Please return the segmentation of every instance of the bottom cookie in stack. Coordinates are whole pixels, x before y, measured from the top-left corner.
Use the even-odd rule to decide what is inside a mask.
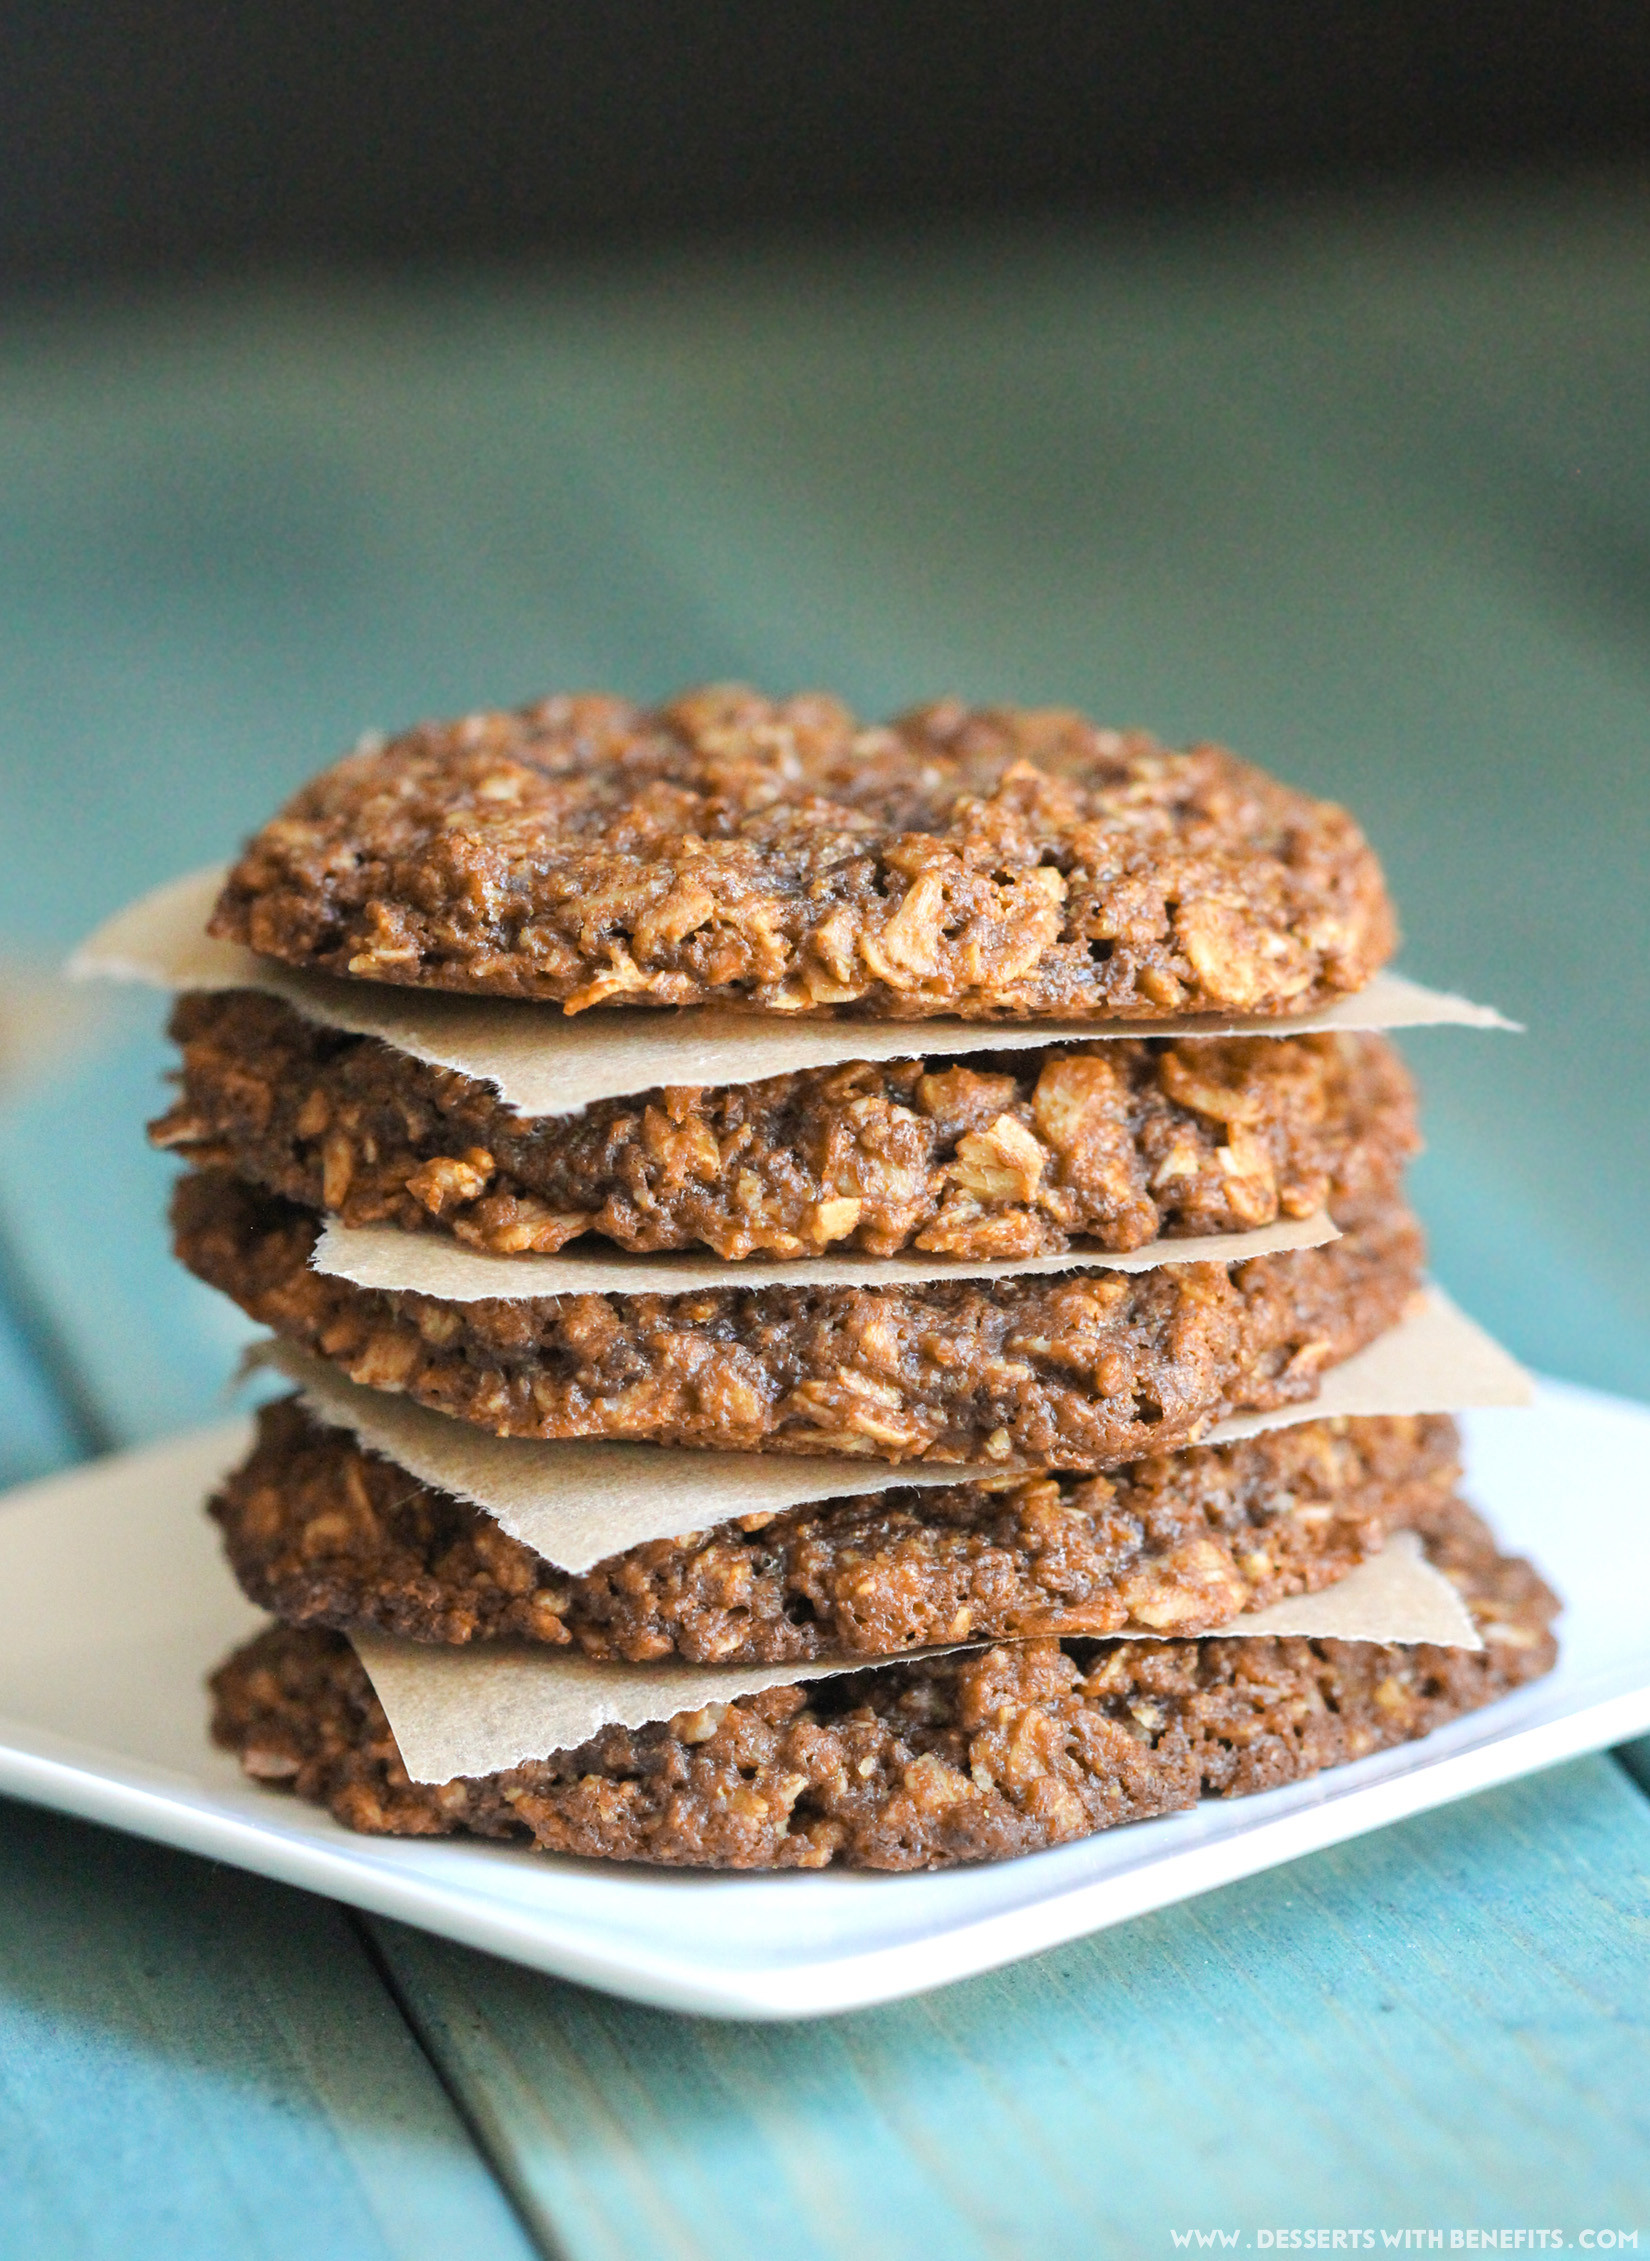
[[[468,1832],[586,1856],[709,1868],[927,1868],[1025,1853],[1218,1796],[1268,1789],[1428,1732],[1551,1669],[1556,1601],[1527,1563],[1501,1555],[1485,1525],[1453,1493],[1453,1429],[1441,1420],[1324,1423],[1138,1464],[1087,1486],[1030,1479],[811,1505],[746,1533],[738,1525],[633,1551],[568,1580],[479,1516],[288,1405],[266,1412],[260,1444],[213,1503],[243,1584],[308,1622],[272,1627],[216,1673],[213,1733],[255,1779],[322,1804],[353,1829],[406,1836]],[[441,1781],[414,1779],[351,1638],[371,1648],[386,1623],[423,1634],[402,1653],[445,1654],[459,1673],[491,1656],[594,1654],[571,1668],[600,1676],[616,1656],[833,1657],[833,1675],[742,1692],[640,1725],[610,1725],[544,1757]],[[1088,1625],[1146,1623],[1131,1590],[1185,1623],[1222,1625],[1271,1595],[1312,1593],[1416,1541],[1463,1602],[1481,1647],[1254,1634],[1099,1639],[1058,1632],[1060,1578],[1082,1577]],[[993,1643],[841,1669],[843,1654],[885,1652],[893,1632]],[[744,1613],[727,1608],[728,1577],[743,1588]],[[537,1646],[521,1642],[542,1595]],[[1042,1520],[1026,1506],[1026,1489],[1040,1484]]]

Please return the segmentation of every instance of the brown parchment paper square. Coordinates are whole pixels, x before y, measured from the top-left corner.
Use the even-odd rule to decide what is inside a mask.
[[[495,1256],[441,1236],[406,1232],[392,1226],[351,1227],[329,1218],[310,1258],[314,1270],[375,1291],[416,1293],[452,1302],[515,1301],[568,1294],[677,1294],[705,1288],[836,1287],[906,1287],[957,1278],[1013,1279],[1093,1269],[1138,1273],[1165,1266],[1205,1262],[1230,1263],[1324,1244],[1340,1236],[1326,1211],[1301,1219],[1283,1219],[1244,1232],[1161,1238],[1122,1253],[1075,1247],[1035,1258],[985,1259],[903,1252],[885,1257],[859,1253],[780,1260],[750,1258],[733,1261],[691,1250],[639,1255],[590,1241],[551,1255]]]

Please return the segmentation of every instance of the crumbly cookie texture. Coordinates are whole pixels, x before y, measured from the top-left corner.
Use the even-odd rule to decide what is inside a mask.
[[[1485,1526],[1459,1501],[1429,1519],[1427,1551],[1464,1594],[1486,1643],[1482,1650],[1250,1637],[1103,1643],[1036,1640],[953,1657],[892,1665],[712,1706],[640,1729],[606,1728],[586,1745],[489,1777],[429,1786],[410,1782],[368,1678],[342,1634],[276,1627],[236,1654],[214,1675],[213,1735],[255,1779],[321,1804],[354,1830],[414,1837],[469,1832],[556,1852],[689,1867],[923,1869],[1023,1854],[1195,1803],[1200,1794],[1240,1795],[1276,1787],[1428,1732],[1550,1670],[1557,1649],[1548,1626],[1559,1605],[1527,1563],[1499,1555]]]
[[[320,1220],[217,1170],[185,1174],[173,1199],[174,1249],[185,1265],[260,1322],[326,1356],[358,1382],[407,1395],[502,1435],[621,1438],[739,1450],[857,1453],[881,1459],[998,1460],[1091,1471],[1190,1443],[1223,1414],[1310,1400],[1324,1371],[1396,1323],[1420,1281],[1424,1245],[1414,1219],[1395,1197],[1343,1215],[1344,1237],[1326,1245],[1238,1263],[1171,1265],[1132,1275],[1100,1271],[895,1288],[711,1288],[670,1296],[576,1296],[463,1303],[365,1289],[309,1268]]]
[[[210,1503],[243,1590],[285,1622],[451,1643],[503,1637],[577,1646],[589,1656],[643,1662],[674,1655],[698,1662],[780,1662],[847,1653],[874,1656],[972,1638],[1212,1632],[1247,1610],[1330,1585],[1379,1549],[1391,1531],[1423,1521],[1447,1503],[1459,1472],[1455,1426],[1443,1417],[1306,1423],[1235,1444],[1154,1456],[1105,1476],[1025,1475],[840,1499],[637,1546],[579,1576],[557,1569],[474,1507],[430,1486],[284,1399],[262,1409],[256,1447]]]
[[[971,709],[945,701],[872,728],[823,695],[776,702],[739,687],[710,687],[649,712],[612,697],[558,697],[514,713],[480,713],[365,746],[310,783],[251,842],[228,876],[210,931],[291,964],[382,982],[558,1001],[568,1008],[730,1001],[772,1011],[1073,1018],[1296,1012],[1360,987],[1393,951],[1396,928],[1377,859],[1346,812],[1288,789],[1215,746],[1171,753],[1146,736],[1101,729],[1068,710]]]
[[[838,1246],[883,1256],[907,1249],[981,1260],[1056,1253],[1081,1240],[1119,1251],[1165,1236],[1242,1231],[1391,1188],[1418,1145],[1413,1086],[1392,1045],[1375,1035],[1098,1043],[1043,1051],[833,1067],[732,1087],[659,1089],[559,1118],[521,1117],[486,1085],[376,1042],[312,1025],[280,1001],[252,991],[184,996],[170,1022],[184,1055],[178,1099],[149,1135],[196,1165],[226,1165],[261,1186],[351,1223],[443,1232],[490,1254],[551,1253],[588,1232],[641,1252],[707,1247],[723,1258],[808,1256]]]

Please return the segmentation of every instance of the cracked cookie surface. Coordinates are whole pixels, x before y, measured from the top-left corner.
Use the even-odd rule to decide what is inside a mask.
[[[729,1002],[773,1011],[1073,1019],[1302,1011],[1360,988],[1393,952],[1396,927],[1379,865],[1352,819],[1208,745],[1173,753],[1143,734],[1101,729],[1071,711],[932,705],[873,728],[824,695],[774,701],[739,687],[706,687],[650,711],[612,697],[555,697],[520,711],[479,713],[364,746],[304,787],[248,845],[228,876],[210,930],[284,962],[363,980],[591,1005]]]

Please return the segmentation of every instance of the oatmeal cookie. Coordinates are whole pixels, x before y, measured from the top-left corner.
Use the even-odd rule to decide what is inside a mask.
[[[312,1025],[281,1001],[252,991],[185,995],[170,1022],[184,1055],[178,1099],[149,1135],[198,1166],[217,1163],[306,1207],[328,1209],[350,1224],[443,1232],[489,1254],[552,1253],[586,1233],[644,1252],[707,1247],[723,1258],[796,1258],[843,1246],[879,1256],[910,1249],[975,1260],[1059,1253],[1077,1241],[1128,1251],[1158,1237],[1244,1231],[1396,1186],[1404,1162],[1418,1150],[1413,1086],[1393,1046],[1378,1035],[1104,1042],[1081,1048],[819,1068],[734,1087],[657,1089],[562,1117],[521,1117],[487,1085],[371,1040]]]
[[[261,1323],[330,1359],[357,1382],[394,1391],[503,1435],[617,1438],[738,1450],[858,1453],[886,1460],[1002,1461],[1092,1471],[1186,1444],[1222,1415],[1310,1400],[1323,1372],[1395,1324],[1420,1281],[1424,1245],[1413,1217],[1395,1196],[1343,1212],[1339,1241],[1243,1262],[882,1288],[711,1287],[670,1295],[575,1295],[462,1303],[369,1289],[309,1268],[320,1219],[219,1169],[185,1174],[173,1199],[174,1247],[185,1265]]]
[[[1482,1650],[1246,1637],[1150,1642],[1026,1641],[955,1656],[896,1664],[739,1699],[638,1729],[606,1728],[586,1744],[490,1777],[423,1786],[409,1780],[367,1676],[342,1634],[276,1627],[237,1653],[214,1675],[213,1737],[257,1780],[323,1805],[351,1829],[424,1837],[467,1832],[556,1852],[688,1867],[925,1869],[1027,1853],[1216,1796],[1265,1791],[1428,1732],[1549,1671],[1557,1651],[1549,1626],[1558,1604],[1528,1563],[1501,1555],[1479,1518],[1454,1501],[1426,1521],[1427,1552],[1462,1591],[1486,1643]]]
[[[1300,1011],[1360,988],[1395,948],[1394,919],[1377,859],[1346,812],[1288,789],[1212,745],[1177,753],[1062,710],[976,709],[945,701],[872,728],[823,695],[776,702],[739,687],[710,687],[649,711],[612,697],[555,697],[515,713],[480,713],[364,746],[310,783],[252,840],[228,876],[210,931],[290,964],[373,981],[555,1001],[568,1008],[729,1001],[771,1011],[1074,1019]]]
[[[588,1656],[646,1662],[673,1655],[698,1663],[779,1662],[845,1654],[880,1656],[972,1638],[1211,1632],[1244,1612],[1330,1585],[1449,1499],[1459,1472],[1455,1425],[1442,1417],[1311,1422],[1234,1444],[1154,1456],[1104,1476],[1021,1475],[837,1499],[635,1546],[578,1576],[555,1567],[475,1507],[433,1487],[284,1399],[262,1409],[256,1446],[210,1503],[247,1596],[289,1624],[366,1629],[443,1644],[502,1637],[577,1646]]]

